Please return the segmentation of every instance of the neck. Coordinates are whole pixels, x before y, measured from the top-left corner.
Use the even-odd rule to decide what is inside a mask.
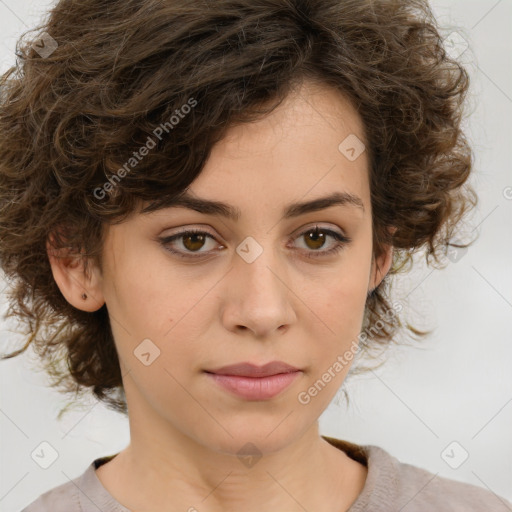
[[[183,435],[169,436],[164,443],[137,431],[129,446],[108,463],[97,469],[98,476],[109,492],[120,502],[128,508],[137,512],[163,510],[212,512],[238,510],[253,512],[270,509],[292,511],[313,510],[323,512],[347,510],[362,490],[366,476],[365,468],[322,439],[318,433],[318,423],[315,423],[301,438],[274,452],[252,457],[216,451]]]

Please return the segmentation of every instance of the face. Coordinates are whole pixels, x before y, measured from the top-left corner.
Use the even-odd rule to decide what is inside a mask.
[[[188,193],[193,199],[223,202],[239,214],[238,219],[182,207],[171,207],[147,214],[138,213],[125,222],[108,228],[101,275],[95,268],[92,280],[85,284],[96,298],[106,303],[121,364],[131,422],[148,434],[158,430],[186,437],[217,451],[234,453],[251,440],[262,452],[271,452],[300,437],[317,419],[336,394],[350,367],[350,360],[339,364],[339,356],[353,349],[361,329],[366,297],[389,270],[390,251],[379,260],[380,274],[372,260],[372,226],[367,154],[364,150],[357,158],[341,141],[364,141],[363,125],[356,111],[338,92],[321,86],[305,85],[268,116],[259,122],[232,127],[225,138],[215,146],[200,176],[189,186]],[[205,372],[243,362],[262,365],[279,360],[300,370],[277,386],[275,378],[268,378],[255,392],[245,387],[242,378],[216,378]],[[311,202],[336,194],[343,200],[320,209],[290,208],[290,204]],[[237,385],[238,393],[225,387],[221,382]],[[201,233],[182,234],[192,229]]]

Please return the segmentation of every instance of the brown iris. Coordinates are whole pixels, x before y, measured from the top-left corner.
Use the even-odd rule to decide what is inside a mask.
[[[317,228],[314,229],[309,231],[304,234],[307,240],[314,242],[316,244],[320,243],[321,244],[314,246],[316,247],[310,247],[316,249],[320,249],[323,245],[325,241],[325,234],[320,232],[321,231]]]
[[[191,234],[183,235],[182,238],[183,242],[183,246],[188,250],[193,252],[199,250],[204,244],[206,238],[204,234],[193,233]],[[188,240],[193,240],[189,245],[187,242]]]

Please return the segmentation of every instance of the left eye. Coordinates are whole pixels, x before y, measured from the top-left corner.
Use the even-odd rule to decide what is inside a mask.
[[[164,237],[160,239],[161,242],[168,251],[180,257],[192,259],[202,257],[211,251],[198,251],[204,246],[206,239],[216,240],[213,236],[207,232],[193,229],[189,229],[168,237]],[[306,257],[321,257],[333,254],[341,250],[347,244],[351,241],[349,238],[335,231],[329,229],[316,227],[304,231],[297,236],[297,238],[304,237],[305,242],[314,250],[307,251]],[[335,241],[330,249],[321,251],[318,250],[325,244],[326,237],[332,237]],[[185,250],[177,250],[170,247],[175,240],[180,240]]]

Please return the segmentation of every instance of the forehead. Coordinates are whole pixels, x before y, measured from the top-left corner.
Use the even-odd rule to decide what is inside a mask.
[[[224,138],[214,146],[211,158],[222,156],[226,158],[246,158],[249,153],[260,156],[279,143],[283,149],[300,149],[304,144],[317,157],[323,152],[319,149],[329,149],[324,158],[336,159],[339,143],[349,135],[355,136],[366,145],[366,138],[364,124],[361,117],[352,103],[339,91],[325,84],[306,82],[298,88],[293,89],[278,107],[257,121],[238,124],[229,128]],[[293,153],[288,153],[288,158],[293,158]]]
[[[351,154],[346,152],[346,139],[359,152],[366,144],[363,123],[357,111],[339,92],[327,87],[305,86],[290,96],[275,110],[259,121],[235,126],[229,129],[225,137],[214,146],[202,172],[190,186],[190,190],[200,196],[221,195],[226,192],[226,186],[237,189],[239,194],[264,196],[279,191],[278,198],[299,198],[310,192],[346,189],[346,192],[360,193],[367,183],[368,159],[365,149],[355,160],[350,160]]]
[[[215,144],[203,169],[181,197],[163,203],[162,207],[183,207],[209,214],[218,215],[237,221],[253,215],[260,216],[275,210],[286,219],[314,209],[311,205],[316,199],[330,197],[329,201],[322,200],[326,208],[329,202],[350,207],[358,216],[369,211],[368,157],[363,123],[357,111],[345,97],[332,88],[315,84],[306,84],[290,94],[277,108],[258,121],[231,126],[223,139]]]

